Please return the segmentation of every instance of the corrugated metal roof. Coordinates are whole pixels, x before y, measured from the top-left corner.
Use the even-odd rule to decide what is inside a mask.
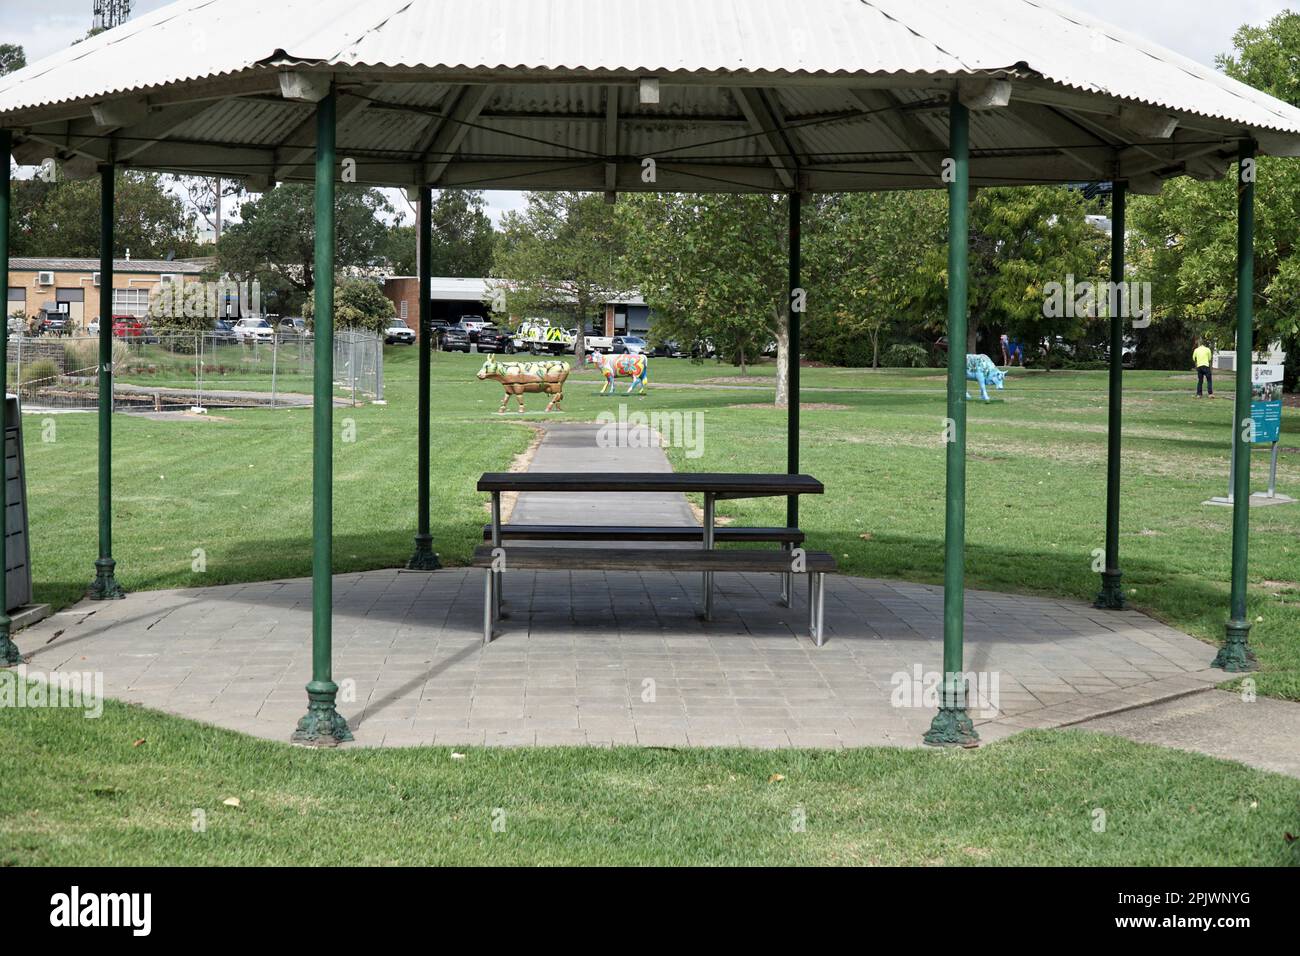
[[[58,53],[0,80],[0,112],[243,72],[278,56],[346,67],[362,65],[471,71],[510,70],[803,74],[962,74],[1004,70],[1019,65],[1063,86],[1264,128],[1300,132],[1300,113],[1205,66],[1051,0],[659,0],[477,0],[385,0],[361,4],[346,0],[181,0]]]
[[[762,89],[777,117],[798,117],[784,133],[803,166],[814,167],[812,188],[850,188],[859,172],[873,188],[906,185],[924,148],[903,149],[896,125],[863,106],[857,91],[882,89],[913,109],[907,123],[926,142],[946,140],[946,119],[934,103],[961,78],[1011,78],[1013,99],[1061,111],[1036,124],[991,110],[975,115],[972,145],[986,156],[1020,153],[1002,168],[1004,181],[1055,181],[1115,162],[1125,148],[1135,171],[1211,175],[1226,162],[1228,140],[1250,134],[1282,134],[1264,148],[1300,149],[1300,111],[1206,67],[1051,0],[375,0],[180,0],[0,79],[0,117],[19,127],[18,144],[101,158],[95,140],[109,135],[137,167],[293,177],[311,173],[303,162],[312,107],[279,100],[275,74],[291,67],[330,74],[351,95],[373,104],[339,122],[339,148],[367,163],[365,182],[415,183],[430,162],[446,185],[516,185],[522,188],[601,188],[605,162],[634,163],[647,156],[740,169],[745,188],[770,188],[770,142],[754,135],[736,94],[741,85]],[[92,105],[124,94],[149,95],[153,119],[200,95],[212,104],[198,116],[132,143],[133,127],[100,132],[85,119]],[[423,155],[466,83],[493,86],[481,116],[474,112],[450,157]],[[1113,114],[1125,102],[1180,115],[1182,140],[1152,144],[1118,126]],[[619,104],[618,156],[609,156],[603,125],[608,84],[647,75],[661,77],[661,103],[644,106],[626,89]],[[536,164],[575,161],[573,173]],[[857,162],[876,164],[871,170],[827,169]],[[59,132],[54,122],[82,121],[78,130]],[[516,174],[502,164],[532,163]],[[662,188],[687,188],[683,178]]]

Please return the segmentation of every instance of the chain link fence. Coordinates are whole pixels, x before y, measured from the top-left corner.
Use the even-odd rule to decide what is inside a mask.
[[[272,333],[257,337],[214,332],[114,338],[111,368],[115,412],[154,412],[257,407],[298,407],[312,404],[315,341],[311,335]],[[8,344],[9,390],[18,394],[24,410],[90,410],[98,407],[99,338],[10,335]],[[334,396],[354,402],[383,401],[383,339],[371,333],[339,331],[334,340]]]

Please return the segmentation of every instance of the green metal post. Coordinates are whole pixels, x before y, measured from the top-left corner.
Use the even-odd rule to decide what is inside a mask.
[[[353,738],[345,720],[336,710],[337,685],[332,678],[332,523],[334,264],[335,224],[334,219],[336,102],[333,89],[318,103],[315,184],[314,294],[315,298],[313,392],[313,552],[312,681],[306,686],[309,702],[307,715],[300,719],[292,741],[315,745],[333,745]]]
[[[113,358],[113,291],[115,200],[115,165],[109,163],[100,166],[101,205],[98,400],[98,480],[99,556],[95,563],[96,577],[89,587],[87,597],[93,600],[122,599],[126,594],[115,578],[115,561],[112,555],[112,464]]]
[[[1244,140],[1239,148],[1238,222],[1237,327],[1235,372],[1236,390],[1233,435],[1235,450],[1235,468],[1233,474],[1233,517],[1230,618],[1226,626],[1226,642],[1218,653],[1212,665],[1231,673],[1257,669],[1257,658],[1247,642],[1251,624],[1247,612],[1247,585],[1249,530],[1251,445],[1246,432],[1251,419],[1253,346],[1255,143]]]
[[[800,286],[801,256],[801,194],[795,189],[789,193],[789,298],[788,373],[788,405],[787,438],[788,474],[799,474],[800,390],[800,325],[803,295]],[[795,528],[799,526],[799,496],[789,496],[787,500],[787,527]]]
[[[1114,181],[1112,191],[1112,224],[1110,278],[1115,293],[1110,304],[1110,346],[1107,492],[1105,563],[1102,573],[1102,588],[1094,604],[1096,608],[1122,610],[1125,606],[1119,558],[1123,380],[1123,348],[1125,313],[1124,304],[1126,235],[1126,182]]]
[[[969,112],[954,95],[950,105],[949,121],[952,168],[948,191],[949,204],[948,325],[949,357],[946,419],[944,433],[947,440],[945,534],[943,693],[940,708],[923,740],[930,745],[971,745],[979,740],[967,711],[965,687],[963,679],[965,493],[966,489],[966,376],[965,345],[967,339],[969,215]]]
[[[4,383],[7,393],[8,275],[10,205],[10,158],[12,146],[12,133],[8,130],[0,129],[0,159],[5,167],[0,175],[0,288],[7,299],[0,324],[0,383]],[[0,550],[6,559],[0,563],[0,666],[16,664],[20,661],[19,651],[11,638],[11,620],[8,614],[7,575],[7,547]],[[7,470],[0,477],[0,546],[7,541]],[[7,444],[8,422],[7,416],[8,404],[7,395],[0,416],[0,433]]]
[[[418,306],[418,346],[419,350],[417,432],[417,533],[414,540],[414,552],[407,565],[408,569],[431,571],[442,567],[433,549],[430,528],[430,421],[432,340],[431,261],[431,188],[422,185],[419,190],[417,205],[417,271],[419,287]]]

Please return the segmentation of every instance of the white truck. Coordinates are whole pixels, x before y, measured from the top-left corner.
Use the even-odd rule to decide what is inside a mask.
[[[528,351],[534,354],[547,353],[558,355],[573,351],[576,343],[576,331],[553,326],[546,319],[530,318],[523,321],[513,334],[511,340],[515,351]]]

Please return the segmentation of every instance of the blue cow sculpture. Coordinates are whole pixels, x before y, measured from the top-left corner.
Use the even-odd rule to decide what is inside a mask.
[[[988,384],[992,384],[999,390],[1004,389],[1005,377],[1005,372],[997,367],[990,358],[981,354],[971,354],[967,356],[966,371],[966,379],[979,383],[981,398],[986,402],[990,401],[987,389]],[[972,398],[967,391],[966,399]]]

